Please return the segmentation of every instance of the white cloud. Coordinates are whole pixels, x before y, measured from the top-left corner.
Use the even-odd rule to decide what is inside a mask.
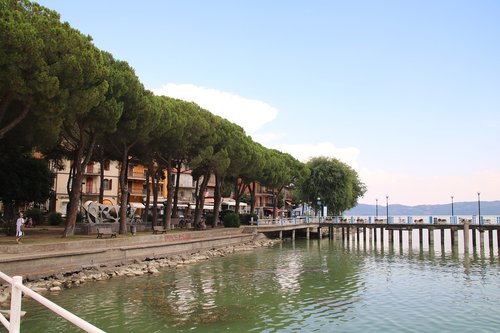
[[[246,132],[250,134],[255,132],[260,129],[263,125],[275,119],[278,113],[277,109],[262,101],[242,97],[231,93],[209,88],[201,87],[190,84],[180,84],[168,83],[157,89],[150,89],[157,95],[163,95],[187,101],[194,102],[203,108],[209,111],[243,127]]]
[[[360,150],[354,147],[342,148],[336,147],[332,142],[324,142],[317,144],[284,144],[272,145],[270,147],[292,155],[300,161],[305,162],[311,158],[320,156],[329,157],[334,157],[356,169],[358,164],[357,160],[360,154]]]

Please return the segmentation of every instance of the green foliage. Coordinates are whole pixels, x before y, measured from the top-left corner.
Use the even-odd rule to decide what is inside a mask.
[[[240,220],[238,215],[233,212],[225,214],[225,215],[223,219],[223,223],[224,227],[229,228],[236,228],[240,227]]]
[[[205,224],[208,226],[213,226],[214,222],[215,218],[214,220],[214,215],[209,213],[205,215]]]
[[[30,152],[24,152],[16,147],[0,147],[0,199],[6,205],[18,206],[23,203],[35,202],[40,203],[45,201],[49,198],[51,184],[52,186],[53,176],[49,170],[46,161],[32,157]]]
[[[240,214],[239,216],[241,224],[246,225],[250,225],[252,217],[253,217],[254,224],[258,219],[258,215],[254,213],[249,213],[247,214]]]
[[[32,208],[32,209],[27,210],[24,214],[26,218],[30,218],[31,216],[34,225],[39,225],[43,224],[43,213],[40,209],[36,208]]]
[[[55,212],[48,214],[48,221],[50,225],[55,226],[62,224],[63,220],[61,213]]]
[[[337,215],[346,210],[350,209],[356,205],[358,198],[362,197],[366,191],[366,187],[359,179],[357,172],[347,165],[334,158],[316,157],[307,162],[307,166],[309,170],[307,177],[303,178],[299,185],[301,198],[305,202],[311,202],[313,206],[317,208],[317,197],[321,198],[322,204],[328,206],[329,212]]]

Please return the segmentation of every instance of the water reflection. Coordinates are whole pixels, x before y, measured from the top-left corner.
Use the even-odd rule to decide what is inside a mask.
[[[394,245],[388,245],[388,236],[376,242],[368,235],[366,243],[354,236],[348,241],[333,239],[286,241],[278,247],[229,256],[175,269],[165,269],[160,275],[132,278],[118,278],[108,281],[89,284],[50,296],[53,300],[109,332],[211,332],[225,330],[236,332],[348,331],[353,332],[378,331],[390,332],[411,331],[487,331],[492,327],[500,327],[500,314],[496,307],[500,300],[500,270],[498,257],[486,249],[471,249],[471,253],[464,253],[458,248],[443,249],[439,246],[420,246],[418,241],[411,244],[406,236],[401,243],[396,232]],[[27,300],[25,304],[28,315],[22,326],[22,331],[79,332],[65,322],[43,311]],[[451,321],[447,319],[450,313],[463,313]],[[467,319],[471,314],[476,318],[472,327]]]

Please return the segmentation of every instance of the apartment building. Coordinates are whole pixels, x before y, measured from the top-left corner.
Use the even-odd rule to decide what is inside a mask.
[[[69,202],[68,187],[68,181],[70,177],[70,161],[64,161],[62,170],[53,170],[56,176],[53,187],[54,193],[51,204],[51,210],[58,212],[65,216],[67,212],[67,207]],[[80,200],[81,205],[88,201],[98,201],[100,185],[100,176],[101,172],[99,163],[89,163],[84,171],[84,178],[81,187],[82,192]],[[104,164],[104,203],[112,205],[118,203],[119,187],[119,167],[116,161],[111,161]]]

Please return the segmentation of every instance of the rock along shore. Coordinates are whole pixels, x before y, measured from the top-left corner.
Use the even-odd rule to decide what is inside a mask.
[[[265,238],[260,238],[245,243],[212,249],[165,256],[160,258],[147,258],[141,261],[135,260],[129,264],[108,265],[104,264],[84,266],[81,270],[69,272],[63,272],[35,280],[26,280],[24,285],[41,294],[49,292],[58,292],[64,289],[75,287],[88,282],[96,281],[100,281],[123,276],[127,277],[140,276],[148,274],[158,274],[162,268],[175,268],[190,264],[208,260],[215,257],[223,257],[238,252],[253,250],[260,247],[272,246],[282,241],[278,239],[272,240]],[[4,282],[0,289],[0,305],[5,308],[10,300],[10,285]]]

